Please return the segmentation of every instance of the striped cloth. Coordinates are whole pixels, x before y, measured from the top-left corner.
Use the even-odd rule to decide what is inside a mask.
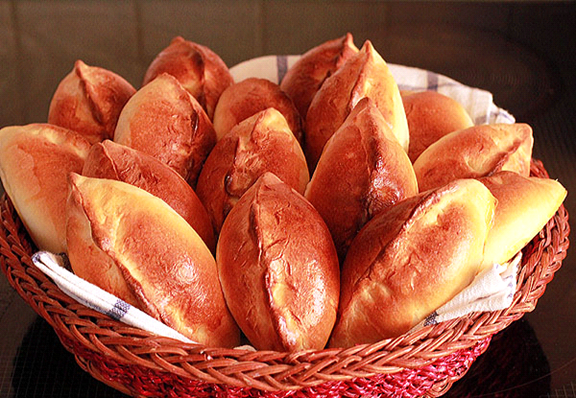
[[[129,325],[163,336],[172,338],[190,343],[190,340],[173,329],[113,295],[77,276],[69,270],[69,264],[66,255],[62,254],[57,255],[43,250],[32,255],[33,264],[52,280],[66,294],[80,303],[90,308]]]
[[[493,102],[493,95],[488,91],[467,86],[445,76],[429,71],[417,68],[393,64],[387,64],[400,90],[423,91],[427,90],[436,91],[452,98],[462,104],[471,117],[475,125],[495,123],[514,123],[515,119],[509,112],[496,106]],[[250,77],[261,77],[276,83],[280,82],[288,70],[300,57],[295,55],[271,55],[256,58],[239,63],[230,69],[233,78],[238,82]]]
[[[88,307],[135,327],[160,335],[187,342],[192,342],[176,331],[111,294],[71,273],[65,254],[56,255],[45,251],[34,253],[32,259],[34,264],[58,285],[60,289],[72,298]],[[507,308],[511,304],[516,286],[515,282],[520,255],[515,260],[505,265],[495,265],[478,276],[473,283],[451,301],[435,311],[418,326],[429,325],[468,314],[475,311],[492,311]],[[490,92],[465,86],[449,78],[425,70],[397,65],[388,65],[401,90],[433,90],[449,96],[460,102],[469,113],[475,124],[498,123],[515,123],[514,118],[506,111],[497,107]],[[300,56],[265,56],[241,63],[231,68],[231,73],[237,82],[249,77],[261,77],[278,83]]]

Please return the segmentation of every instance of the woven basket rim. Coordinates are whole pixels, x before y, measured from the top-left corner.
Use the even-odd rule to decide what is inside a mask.
[[[312,387],[328,381],[341,381],[397,373],[403,370],[426,367],[442,357],[470,348],[487,339],[527,313],[532,311],[554,274],[561,266],[569,245],[569,223],[566,209],[563,204],[540,233],[524,248],[522,264],[519,271],[517,289],[513,302],[507,309],[491,312],[479,312],[374,343],[357,345],[349,348],[332,348],[292,352],[258,351],[242,348],[212,348],[197,344],[189,344],[169,338],[162,337],[124,324],[78,303],[63,292],[31,263],[33,246],[7,195],[0,200],[0,219],[3,227],[0,231],[0,265],[10,283],[27,303],[53,327],[66,349],[75,354],[78,363],[96,378],[125,393],[131,393],[131,388],[107,380],[96,370],[92,370],[82,358],[83,350],[98,354],[109,360],[132,367],[139,367],[172,374],[195,381],[261,389],[265,391],[290,390]],[[541,161],[532,159],[531,176],[549,177]],[[444,382],[442,392],[446,391],[453,382]]]

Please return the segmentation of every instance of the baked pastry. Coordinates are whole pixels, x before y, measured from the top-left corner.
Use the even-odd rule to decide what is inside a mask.
[[[114,136],[114,141],[153,156],[174,169],[194,187],[204,161],[216,143],[216,134],[209,118],[196,99],[171,75],[164,73],[137,91],[125,106],[120,115]]]
[[[122,293],[128,291],[136,301],[139,308],[194,341],[208,346],[231,347],[238,345],[240,341],[239,331],[226,306],[218,278],[215,259],[200,237],[184,219],[162,200],[135,186],[117,180],[90,178],[75,174],[70,174],[70,191],[67,207],[68,217],[67,234],[69,259],[73,271],[82,278],[116,294],[126,300]],[[100,261],[102,257],[110,258],[106,262]],[[118,286],[123,280],[125,285]]]
[[[206,46],[186,40],[178,36],[173,38],[169,46],[160,52],[148,67],[143,80],[143,85],[147,84],[163,73],[167,73],[175,77],[190,94],[196,99],[206,112],[208,116],[212,119],[217,102],[223,91],[234,82],[233,78],[226,64],[216,53]]]
[[[501,124],[480,125],[447,134],[428,147],[413,164],[420,190],[424,191],[441,186],[453,180],[463,178],[477,178],[493,174],[502,170],[507,170],[519,173],[523,176],[529,176],[533,142],[532,128],[528,125],[523,123]]]
[[[212,223],[206,210],[194,191],[186,181],[174,170],[155,158],[139,151],[108,140],[104,141],[93,145],[84,164],[82,175],[89,177],[104,178],[122,181],[140,188],[163,200],[185,219],[197,232],[211,251],[215,250],[216,243]]]
[[[397,84],[384,60],[373,47],[370,41],[366,41],[360,51],[349,58],[334,74],[327,78],[315,95],[308,109],[305,127],[305,154],[309,163],[309,171],[313,171],[324,146],[330,137],[340,126],[357,103],[364,97],[370,97],[382,113],[385,119],[390,124],[394,134],[405,151],[408,151],[409,139],[409,131],[400,93]]]
[[[30,124],[22,126],[13,126],[5,127],[0,130],[0,177],[5,190],[33,241],[39,249],[60,253],[65,251],[65,207],[67,192],[67,177],[70,172],[80,173],[90,148],[90,144],[80,133],[61,127],[48,124]]]
[[[489,266],[495,263],[503,264],[508,261],[531,241],[555,214],[566,197],[567,191],[559,182],[553,179],[521,176],[517,173],[508,171],[502,171],[490,176],[479,179],[491,192],[497,200],[493,225],[489,233],[485,246],[484,265]]]
[[[346,60],[359,51],[354,43],[352,34],[349,33],[339,38],[327,41],[310,49],[299,58],[286,73],[280,84],[280,88],[292,99],[302,118],[305,119],[308,108],[315,94],[321,86],[325,79],[332,75]]]
[[[304,349],[320,349],[324,348],[334,324],[339,296],[339,267],[336,252],[327,227],[312,205],[303,197],[271,173],[264,173],[243,196],[229,214],[223,225],[217,246],[217,265],[224,294],[230,310],[241,329],[254,347],[260,350],[294,351]]]
[[[351,242],[363,225],[375,215],[400,201],[418,193],[417,181],[410,160],[392,132],[390,127],[372,100],[364,97],[357,104],[345,121],[329,140],[325,146],[315,171],[304,195],[313,204],[325,221],[332,235],[340,259],[342,260]]]
[[[77,60],[72,71],[65,76],[56,89],[50,103],[47,122],[76,131],[84,136],[91,144],[112,138],[120,112],[126,103],[136,90],[130,83],[116,73],[100,67],[86,65],[83,61]]]
[[[341,271],[341,293],[338,318],[329,345],[333,347],[348,347],[362,343],[371,343],[405,333],[440,306],[447,302],[474,280],[483,258],[483,247],[492,222],[496,200],[485,186],[475,179],[463,179],[454,181],[438,189],[419,194],[395,205],[371,219],[359,233],[351,245]]]
[[[228,87],[222,94],[217,104],[213,121],[218,140],[225,136],[235,125],[259,112],[269,108],[275,108],[284,116],[291,130],[299,142],[302,142],[302,124],[300,115],[291,99],[280,89],[279,85],[262,78],[247,78]]]
[[[309,179],[309,175],[305,158],[301,148],[282,114],[274,108],[269,108],[246,119],[233,127],[229,133],[218,142],[208,157],[199,176],[196,192],[209,213],[215,229],[219,231],[226,216],[239,199],[262,174],[268,171],[273,173],[291,187],[303,194]]]
[[[457,101],[450,97],[435,91],[424,91],[420,92],[401,92],[401,95],[407,119],[410,138],[408,156],[413,163],[423,151],[433,143],[445,135],[454,131],[465,129],[474,125],[473,121],[463,106]]]

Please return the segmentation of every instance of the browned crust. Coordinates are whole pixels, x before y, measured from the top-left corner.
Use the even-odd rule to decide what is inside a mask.
[[[532,151],[533,141],[532,130],[529,125],[521,123],[513,124],[496,124],[475,126],[447,134],[427,148],[413,164],[419,185],[421,191],[439,187],[451,181],[462,178],[477,178],[493,174],[501,170],[510,170],[528,177]]]
[[[406,117],[402,106],[402,102],[398,88],[385,62],[375,50],[370,41],[366,41],[360,51],[352,56],[331,76],[326,79],[315,95],[309,107],[305,123],[305,142],[304,149],[309,165],[309,170],[314,170],[326,143],[334,133],[340,127],[357,103],[364,97],[368,97],[373,100],[403,147],[408,147],[408,130],[406,126]]]
[[[118,125],[115,132],[114,141],[153,156],[174,169],[194,188],[198,175],[206,158],[216,143],[216,134],[209,118],[196,99],[171,75],[164,73],[138,91],[125,106],[120,116]],[[164,94],[160,98],[157,94],[160,90]]]
[[[168,73],[177,78],[206,111],[208,116],[212,119],[216,105],[221,94],[226,88],[234,83],[232,75],[223,60],[213,51],[208,47],[185,39],[180,36],[173,38],[169,46],[160,52],[148,67],[143,80],[143,85],[147,84],[162,73]]]
[[[298,111],[290,97],[280,89],[280,86],[266,79],[260,78],[247,78],[228,87],[222,94],[219,100],[215,111],[214,120],[214,127],[219,140],[227,134],[235,125],[259,112],[269,108],[275,108],[284,116],[291,130],[299,142],[302,143],[302,123],[300,115]]]
[[[215,251],[215,238],[213,228],[208,213],[189,184],[175,171],[155,158],[141,152],[108,140],[103,142],[93,145],[85,162],[82,174],[88,177],[107,178],[122,181],[143,189],[148,192],[162,199],[176,211],[197,231],[211,251]]]
[[[61,81],[51,100],[48,118],[49,123],[64,127],[78,132],[92,143],[112,138],[120,112],[128,100],[137,91],[125,79],[113,72],[99,67],[89,66],[80,60],[76,60],[72,71]]]
[[[332,234],[340,259],[343,260],[350,243],[364,224],[376,214],[385,210],[394,204],[418,193],[417,181],[411,164],[404,150],[396,140],[380,112],[370,98],[363,98],[343,124],[327,143],[305,195],[317,209],[327,224]]]
[[[290,186],[302,194],[309,179],[308,171],[305,158],[296,139],[290,130],[282,114],[273,108],[269,108],[246,119],[234,127],[231,132],[219,141],[207,159],[201,172],[196,189],[197,194],[209,212],[215,228],[219,232],[226,216],[239,199],[262,174],[268,171],[273,173]]]
[[[409,133],[410,137],[408,154],[411,162],[414,162],[423,151],[433,143],[445,135],[454,131],[461,130],[473,126],[473,122],[463,106],[455,100],[447,96],[437,92],[431,91],[424,91],[422,92],[406,92],[401,94],[409,128]]]
[[[353,41],[352,33],[348,33],[340,38],[330,40],[319,45],[307,51],[287,72],[280,85],[281,88],[293,101],[304,121],[309,106],[315,94],[321,86],[324,81],[330,76],[348,59],[359,51]]]
[[[225,221],[217,248],[217,261],[224,292],[231,311],[245,334],[256,348],[286,351],[324,347],[335,320],[339,286],[339,272],[337,256],[328,230],[312,206],[301,196],[272,174],[266,172],[245,194],[233,209]]]
[[[341,301],[339,305],[339,316],[330,345],[347,347],[359,343],[368,343],[402,334],[439,306],[451,299],[454,295],[471,282],[481,265],[484,243],[491,224],[496,201],[489,191],[474,179],[453,182],[442,188],[417,195],[399,203],[371,220],[359,234],[351,246],[342,271]]]

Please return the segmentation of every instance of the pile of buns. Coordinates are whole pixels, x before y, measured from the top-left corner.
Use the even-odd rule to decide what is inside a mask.
[[[0,178],[36,248],[68,255],[73,272],[169,325],[194,341],[208,346],[231,347],[248,342],[260,350],[293,351],[369,343],[404,333],[467,286],[479,272],[495,263],[506,263],[538,233],[562,204],[567,192],[556,180],[529,177],[533,142],[532,127],[522,123],[475,125],[461,104],[437,92],[401,92],[385,61],[368,40],[358,49],[350,33],[310,49],[290,69],[279,84],[258,77],[235,82],[226,64],[208,47],[177,37],[152,61],[138,90],[114,72],[77,61],[72,71],[59,84],[50,103],[47,122],[0,129]]]

